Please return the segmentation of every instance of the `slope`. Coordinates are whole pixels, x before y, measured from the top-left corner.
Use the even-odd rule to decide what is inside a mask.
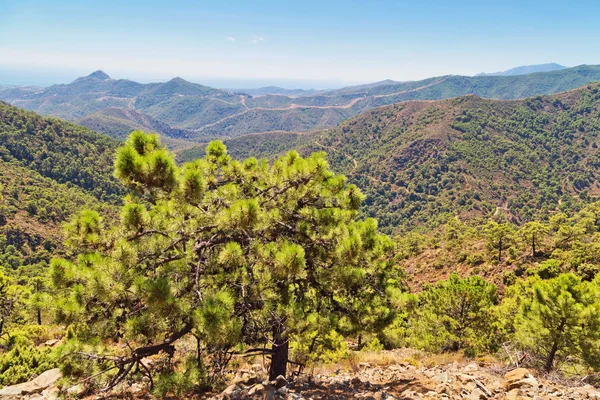
[[[370,110],[341,124],[337,128],[304,137],[305,145],[281,135],[267,134],[227,141],[232,153],[242,158],[261,148],[261,156],[273,157],[288,149],[297,148],[303,153],[325,150],[336,171],[344,173],[368,195],[363,214],[378,218],[380,224],[387,232],[408,230],[418,226],[436,227],[455,213],[465,219],[487,217],[501,211],[517,222],[547,217],[557,209],[569,210],[577,207],[578,200],[590,201],[600,194],[600,154],[598,150],[600,127],[600,84],[595,84],[555,95],[510,101],[488,100],[470,96],[438,101],[412,101]],[[246,144],[252,139],[252,147]]]
[[[111,203],[119,202],[124,190],[112,176],[112,160],[117,142],[107,137],[69,123],[55,119],[41,117],[33,113],[0,102],[0,265],[20,278],[38,274],[37,270],[44,267],[51,257],[62,252],[62,224],[74,213],[87,208],[99,210],[110,216],[115,208]]]
[[[0,156],[4,162],[17,162],[21,165],[55,181],[84,189],[102,201],[118,202],[124,192],[122,187],[112,175],[114,153],[119,142],[106,136],[76,125],[54,118],[42,117],[34,113],[0,102]]]

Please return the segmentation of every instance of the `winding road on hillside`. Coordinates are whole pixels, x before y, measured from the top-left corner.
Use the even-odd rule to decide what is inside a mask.
[[[447,75],[446,77],[426,85],[411,89],[387,94],[373,95],[369,96],[365,95],[358,97],[343,105],[320,106],[308,105],[302,105],[293,103],[285,107],[275,107],[271,108],[265,107],[248,107],[245,102],[245,97],[241,95],[241,103],[246,109],[239,113],[228,116],[209,124],[203,126],[195,130],[195,132],[200,132],[206,129],[217,125],[223,122],[243,115],[255,111],[286,111],[296,109],[348,109],[356,105],[359,101],[368,99],[369,98],[377,98],[390,97],[403,94],[419,91],[439,84],[449,78]]]

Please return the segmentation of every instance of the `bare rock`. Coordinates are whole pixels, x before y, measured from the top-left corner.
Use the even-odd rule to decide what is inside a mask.
[[[538,383],[534,376],[527,369],[523,368],[518,368],[508,372],[504,377],[504,386],[509,392],[513,389],[517,389],[525,387],[530,387],[534,389],[538,389]]]
[[[251,396],[262,396],[265,392],[265,386],[259,383],[251,388],[250,389],[248,392],[248,395]]]
[[[470,373],[475,372],[479,370],[479,366],[475,363],[471,363],[467,365],[462,369],[462,370],[467,373]]]
[[[233,399],[237,398],[237,395],[239,391],[240,393],[240,389],[237,384],[233,384],[229,386],[221,393],[222,398],[225,399]]]
[[[438,383],[446,383],[450,380],[449,373],[446,371],[443,372],[433,377],[432,380]]]
[[[54,384],[62,377],[62,374],[58,368],[46,371],[31,381],[11,386],[8,386],[0,389],[0,398],[9,398],[40,393]]]
[[[288,380],[287,382],[286,378],[281,375],[278,375],[275,380],[269,383],[277,389],[279,389],[288,385]]]
[[[59,339],[50,339],[43,343],[46,346],[51,347],[55,347],[60,341]]]

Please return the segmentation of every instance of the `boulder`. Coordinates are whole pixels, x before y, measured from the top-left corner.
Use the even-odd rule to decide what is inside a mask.
[[[438,383],[446,383],[450,380],[449,373],[446,371],[443,372],[433,377],[432,380]]]
[[[530,387],[536,389],[538,388],[538,383],[534,376],[525,368],[518,368],[508,372],[504,377],[504,386],[508,392],[509,391],[525,387]]]
[[[11,386],[8,386],[0,389],[0,398],[9,398],[40,393],[54,384],[62,377],[62,374],[58,368],[46,371],[31,381]]]
[[[236,384],[233,384],[229,386],[221,393],[222,398],[225,399],[232,399],[236,398],[237,393],[241,390],[240,389]]]
[[[286,378],[281,375],[278,375],[275,380],[274,380],[269,383],[277,389],[279,389],[288,385],[288,380],[287,382]]]

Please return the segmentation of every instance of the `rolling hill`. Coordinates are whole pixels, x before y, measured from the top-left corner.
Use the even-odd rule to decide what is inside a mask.
[[[600,138],[600,84],[592,84],[582,88],[554,95],[507,101],[484,99],[472,95],[437,101],[411,101],[374,109],[352,118],[333,129],[310,134],[289,136],[278,133],[245,136],[226,140],[230,153],[239,158],[254,156],[272,158],[294,147],[304,154],[324,150],[336,171],[345,174],[368,195],[363,209],[365,215],[376,217],[384,230],[397,232],[420,227],[436,227],[455,214],[465,219],[488,217],[501,213],[517,223],[537,218],[546,218],[557,210],[575,209],[580,200],[589,201],[600,195]],[[202,153],[200,146],[179,154],[181,160]]]
[[[150,129],[169,137],[199,142],[218,137],[223,138],[239,136],[246,134],[284,131],[289,132],[307,132],[334,127],[341,122],[366,110],[407,100],[437,100],[473,94],[481,97],[499,99],[515,99],[564,91],[600,80],[600,66],[581,66],[555,71],[506,76],[479,76],[473,77],[449,75],[411,82],[398,82],[389,80],[330,91],[310,93],[297,96],[274,90],[266,90],[256,96],[246,93],[234,93],[193,83],[177,77],[165,83],[142,84],[124,79],[114,80],[100,70],[65,85],[55,85],[44,89],[34,88],[0,88],[0,99],[30,110],[76,122],[116,137],[123,137],[133,129]]]

